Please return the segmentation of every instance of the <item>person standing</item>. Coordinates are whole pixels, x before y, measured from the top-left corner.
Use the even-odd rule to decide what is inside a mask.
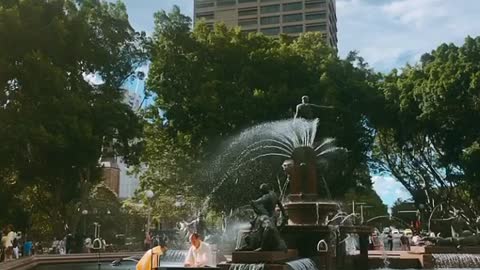
[[[196,267],[215,266],[214,263],[211,248],[208,244],[200,240],[200,235],[194,232],[190,237],[191,246],[187,254],[184,264],[185,267]]]
[[[393,237],[392,233],[389,233],[387,237],[388,247],[391,252],[393,249]]]
[[[12,226],[11,224],[7,226],[6,231],[6,237],[4,240],[5,255],[5,259],[6,261],[12,259],[13,251],[13,242],[15,238],[16,235],[14,231],[13,224]]]
[[[153,234],[151,231],[148,231],[146,234],[144,242],[144,251],[147,251],[151,249],[152,248]]]
[[[18,235],[15,233],[12,243],[13,251],[13,258],[18,259],[19,257],[19,242]]]
[[[400,237],[401,249],[403,251],[410,251],[410,247],[409,238],[405,235],[404,234]]]
[[[31,251],[32,251],[33,244],[31,240],[32,239],[26,238],[25,242],[23,246],[23,250],[24,250],[23,256],[26,257],[31,255]]]
[[[74,239],[72,234],[68,231],[67,230],[67,234],[65,238],[65,250],[66,254],[70,254],[72,250],[73,244]]]
[[[1,251],[0,258],[0,262],[2,262],[6,260],[6,255],[7,237],[7,231],[6,233],[7,228],[5,227],[1,232],[1,238],[0,253]]]

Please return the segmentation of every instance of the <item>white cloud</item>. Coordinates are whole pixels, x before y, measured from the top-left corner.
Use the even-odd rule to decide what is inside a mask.
[[[372,176],[373,186],[374,189],[380,197],[384,203],[391,207],[395,201],[399,198],[404,199],[408,199],[411,197],[407,190],[397,181],[393,177],[389,176]]]
[[[83,74],[83,79],[87,82],[92,85],[99,85],[104,83],[104,82],[101,77],[97,74],[93,73],[88,74],[86,73]]]
[[[430,51],[445,42],[462,43],[464,38],[468,35],[475,36],[480,35],[480,21],[477,16],[480,12],[480,0],[458,0],[454,1],[446,0],[337,0],[337,8],[339,44],[340,54],[344,57],[350,50],[359,50],[361,55],[375,68],[380,71],[388,71],[392,68],[402,66],[407,62],[412,63],[416,62],[422,54]]]

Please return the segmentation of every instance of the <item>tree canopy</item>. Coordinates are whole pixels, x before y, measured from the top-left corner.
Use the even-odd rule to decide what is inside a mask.
[[[99,158],[109,155],[122,156],[128,162],[136,162],[141,145],[137,142],[142,135],[142,126],[139,118],[123,100],[124,92],[120,88],[146,58],[140,47],[145,35],[134,31],[129,24],[125,6],[121,3],[109,3],[93,0],[76,1],[70,0],[39,1],[35,0],[12,0],[0,2],[0,124],[0,173],[2,184],[2,194],[7,194],[8,204],[30,203],[22,207],[49,217],[57,233],[68,223],[75,228],[75,220],[67,220],[67,210],[77,209],[79,203],[86,198],[92,185],[101,179]],[[85,79],[90,75],[101,79],[101,84],[94,84]],[[11,216],[2,215],[1,219],[14,220]],[[108,154],[104,149],[114,150]]]
[[[479,91],[480,66],[478,62],[480,55],[480,38],[466,37],[464,45],[443,44],[430,53],[423,55],[420,62],[413,66],[408,65],[400,71],[395,70],[384,76],[380,86],[385,98],[385,108],[387,117],[377,127],[378,132],[375,154],[380,162],[380,169],[389,172],[407,188],[418,207],[422,205],[430,212],[434,205],[443,202],[461,209],[473,221],[480,213],[479,202],[480,183],[477,178],[480,172],[478,164],[480,155],[479,140],[480,129],[476,123],[480,120]]]
[[[336,107],[333,111],[320,113],[319,137],[335,137],[339,146],[347,148],[350,152],[345,160],[332,163],[329,170],[324,173],[334,197],[341,198],[347,190],[360,184],[371,188],[367,154],[373,142],[374,135],[368,120],[370,115],[374,115],[379,94],[374,87],[377,77],[356,53],[351,53],[347,59],[340,59],[334,50],[324,44],[323,37],[318,33],[307,33],[294,40],[284,36],[274,39],[258,34],[245,34],[238,28],[230,28],[218,23],[213,29],[201,21],[191,30],[191,19],[184,16],[176,6],[170,14],[162,10],[155,15],[155,31],[150,48],[151,65],[147,86],[154,94],[154,104],[149,110],[147,117],[152,124],[151,128],[159,130],[168,137],[168,141],[183,149],[198,166],[181,172],[170,179],[173,184],[180,174],[183,180],[189,179],[187,186],[191,185],[202,194],[208,195],[221,179],[217,177],[206,177],[200,171],[207,170],[221,150],[222,142],[254,124],[293,117],[295,107],[302,95],[309,95],[312,102]],[[234,193],[238,201],[229,200],[233,192],[239,189],[232,181],[228,181],[211,197],[214,208],[227,211],[251,199],[260,182],[276,183],[275,172],[268,175],[249,174],[233,176],[241,178],[237,183],[244,183],[238,193]],[[159,171],[159,167],[149,166],[147,176]],[[156,158],[149,156],[145,162],[149,163]],[[147,135],[146,141],[157,140]],[[270,171],[278,172],[279,166]],[[265,167],[269,164],[258,163]],[[181,165],[175,162],[173,167]]]

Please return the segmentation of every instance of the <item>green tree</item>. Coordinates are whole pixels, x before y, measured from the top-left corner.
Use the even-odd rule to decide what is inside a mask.
[[[14,0],[0,2],[0,90],[0,138],[2,142],[0,149],[0,172],[2,184],[9,183],[15,192],[13,200],[31,203],[23,208],[39,211],[53,222],[53,230],[57,233],[63,232],[63,225],[67,223],[75,230],[79,217],[67,218],[68,212],[86,200],[89,191],[101,178],[99,160],[102,156],[115,154],[123,157],[128,162],[135,162],[141,145],[137,143],[142,131],[141,121],[127,104],[123,104],[123,91],[119,88],[133,73],[136,67],[143,62],[144,56],[140,46],[145,36],[134,31],[129,24],[125,6],[120,3],[110,3],[94,0],[75,1],[71,0]],[[85,75],[93,75],[101,79],[103,83],[95,85],[86,81]],[[104,153],[107,146],[113,153]]]
[[[379,94],[375,90],[377,75],[373,73],[359,56],[352,52],[346,60],[339,59],[334,50],[324,44],[322,36],[318,33],[307,33],[292,41],[285,37],[274,39],[258,34],[246,35],[237,28],[231,29],[219,23],[212,30],[204,23],[198,23],[191,32],[189,18],[181,14],[177,6],[171,13],[159,12],[155,15],[156,28],[150,50],[152,63],[147,85],[154,93],[154,104],[148,117],[151,122],[162,123],[155,126],[167,135],[167,143],[186,150],[191,159],[205,161],[195,170],[185,170],[192,176],[184,177],[189,181],[187,186],[194,186],[197,194],[208,195],[224,176],[207,177],[201,171],[212,170],[212,162],[219,153],[221,142],[238,133],[245,128],[259,123],[292,117],[296,103],[302,95],[309,95],[314,103],[336,106],[333,112],[321,114],[319,137],[336,137],[339,145],[350,150],[348,158],[339,162],[333,162],[324,174],[334,197],[341,198],[348,189],[357,185],[371,186],[367,163],[367,154],[373,142],[373,133],[367,117],[375,114]],[[260,162],[250,166],[249,171],[271,166],[270,174],[261,173],[253,174],[242,171],[233,176],[211,197],[214,209],[227,211],[246,203],[252,198],[260,182],[269,182],[276,185],[276,173],[281,165]],[[174,166],[183,170],[181,164],[175,162]],[[147,135],[146,141],[154,139]],[[159,170],[150,166],[148,170]],[[144,162],[149,163],[149,157]]]
[[[464,44],[460,47],[453,44],[443,44],[429,54],[425,54],[416,66],[407,66],[400,72],[395,70],[385,76],[381,84],[385,99],[386,116],[383,123],[378,123],[378,133],[375,154],[380,161],[380,169],[389,172],[399,180],[411,194],[417,206],[425,204],[427,212],[432,210],[434,203],[444,202],[457,208],[461,208],[472,221],[480,214],[479,201],[480,184],[477,178],[480,169],[477,164],[480,156],[479,129],[476,123],[480,120],[479,99],[478,95],[480,70],[478,63],[480,55],[480,38],[467,37]]]
[[[145,144],[143,153],[140,160],[142,165],[137,167],[135,173],[139,174],[141,179],[140,188],[137,193],[132,202],[140,202],[145,207],[141,207],[136,211],[145,215],[151,207],[153,217],[158,219],[161,223],[165,223],[165,221],[176,220],[186,216],[195,214],[195,209],[199,207],[197,199],[191,195],[196,193],[192,185],[194,181],[192,171],[198,168],[198,161],[192,158],[192,150],[188,141],[182,140],[179,136],[173,139],[166,133],[166,129],[163,125],[162,121],[147,122],[144,127]],[[145,190],[153,190],[154,196],[151,200],[145,197]],[[176,200],[185,200],[180,203]]]

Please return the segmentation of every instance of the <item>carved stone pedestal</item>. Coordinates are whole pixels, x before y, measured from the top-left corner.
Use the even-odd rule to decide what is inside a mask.
[[[297,250],[290,249],[286,252],[280,251],[262,251],[258,252],[252,251],[236,251],[232,253],[232,260],[233,261],[219,264],[218,267],[223,270],[227,270],[230,269],[230,266],[236,264],[265,264],[264,270],[287,270],[288,266],[284,263],[288,261],[294,260],[298,258],[298,254]]]
[[[243,263],[247,264],[252,263],[252,264],[257,263],[272,263],[285,262],[297,258],[298,254],[297,250],[290,249],[286,252],[280,251],[262,251],[258,252],[252,251],[236,251],[232,253],[232,262],[237,263]]]

